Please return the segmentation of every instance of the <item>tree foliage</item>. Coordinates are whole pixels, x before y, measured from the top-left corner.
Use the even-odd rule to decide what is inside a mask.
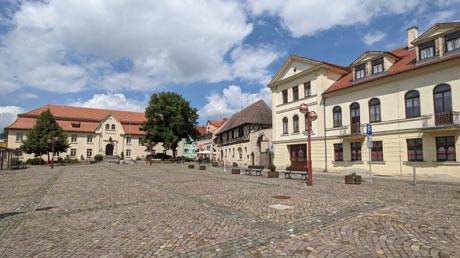
[[[198,138],[198,132],[196,128],[198,116],[197,109],[190,107],[190,103],[184,99],[181,95],[171,92],[163,92],[158,94],[152,94],[149,104],[145,111],[146,121],[143,125],[144,132],[147,132],[147,140],[151,140],[156,143],[162,142],[165,149],[173,151],[173,157],[175,158],[178,145],[182,138],[188,140]]]
[[[40,156],[49,152],[50,152],[52,147],[48,140],[54,137],[59,137],[55,143],[54,150],[56,152],[66,152],[69,147],[68,138],[67,134],[65,134],[52,115],[49,109],[42,112],[37,119],[36,123],[32,129],[27,132],[26,138],[20,148],[25,152],[29,154],[33,153],[37,156]]]

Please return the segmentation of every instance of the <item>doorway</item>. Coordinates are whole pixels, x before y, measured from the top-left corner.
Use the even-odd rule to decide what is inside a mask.
[[[114,148],[113,144],[110,144],[110,143],[106,145],[105,154],[107,156],[113,156],[113,152]]]
[[[290,148],[290,152],[291,166],[294,168],[303,168],[307,165],[306,158],[306,145],[304,144],[300,144],[298,145],[291,145]]]

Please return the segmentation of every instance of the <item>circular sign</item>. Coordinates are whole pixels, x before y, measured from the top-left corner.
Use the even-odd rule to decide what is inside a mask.
[[[315,121],[318,117],[315,111],[310,111],[308,114],[308,115],[310,119],[310,121]]]
[[[455,148],[451,146],[451,147],[448,148],[448,152],[454,152],[455,150]]]

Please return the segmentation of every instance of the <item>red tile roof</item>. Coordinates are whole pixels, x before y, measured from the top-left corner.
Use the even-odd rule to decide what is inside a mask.
[[[225,120],[209,120],[208,122],[212,125],[216,127],[220,127],[223,123],[224,124],[227,119],[223,119]]]
[[[17,121],[5,128],[8,129],[15,129],[30,130],[35,124],[36,118],[45,110],[49,109],[63,130],[69,132],[95,132],[101,122],[111,114],[119,120],[123,128],[127,134],[140,135],[145,135],[145,132],[141,131],[140,128],[141,123],[146,120],[143,112],[136,112],[112,110],[66,106],[52,105],[47,105],[32,111],[18,115]],[[78,123],[80,127],[73,127],[71,123]]]
[[[206,135],[207,131],[206,127],[204,126],[197,126],[196,128],[199,133],[200,136]]]
[[[357,81],[353,81],[353,71],[345,75],[327,89],[323,94],[327,94],[349,88],[364,84],[368,82],[374,81],[391,76],[425,67],[439,63],[458,58],[460,57],[460,53],[455,54],[445,57],[443,57],[422,63],[416,64],[416,52],[415,48],[409,49],[408,50],[407,46],[391,51],[390,53],[401,58],[401,59],[397,61],[390,67],[388,71],[380,75],[373,76],[362,80]]]

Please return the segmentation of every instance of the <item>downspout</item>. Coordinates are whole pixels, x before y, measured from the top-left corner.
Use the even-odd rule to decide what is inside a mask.
[[[324,139],[324,146],[325,164],[325,172],[329,171],[328,170],[328,165],[327,167],[328,162],[327,147],[327,143],[326,126],[326,99],[323,94],[323,121]]]

